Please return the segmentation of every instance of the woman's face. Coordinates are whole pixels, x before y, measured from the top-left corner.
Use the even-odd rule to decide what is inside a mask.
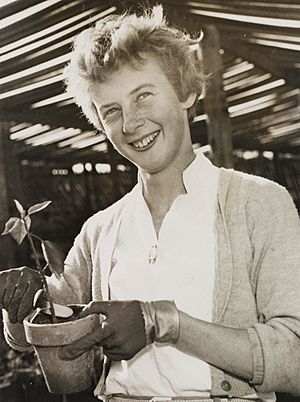
[[[192,149],[187,114],[187,109],[194,103],[195,95],[191,95],[185,102],[180,102],[175,91],[155,59],[148,56],[145,63],[137,69],[133,69],[125,65],[111,75],[107,82],[94,84],[92,91],[92,100],[108,138],[119,153],[145,171],[149,173],[156,173],[171,166],[182,165],[182,158],[189,156]]]

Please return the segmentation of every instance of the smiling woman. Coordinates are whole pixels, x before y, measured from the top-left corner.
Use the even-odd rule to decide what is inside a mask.
[[[121,154],[135,164],[142,170],[153,173],[166,169],[173,169],[176,165],[180,171],[183,166],[187,166],[194,158],[187,116],[187,111],[194,103],[197,94],[191,94],[185,101],[181,102],[178,97],[176,92],[165,75],[155,57],[144,54],[142,63],[137,70],[126,66],[121,67],[115,72],[104,83],[95,83],[91,91],[91,99],[97,111],[102,126],[110,141]]]
[[[101,124],[94,112],[90,96],[90,91],[96,83],[104,82],[121,67],[126,66],[131,69],[138,70],[145,61],[145,56],[150,56],[155,58],[168,80],[174,88],[180,100],[184,101],[191,92],[202,94],[205,78],[200,61],[196,57],[190,46],[198,43],[199,39],[192,39],[187,35],[168,26],[164,19],[161,7],[154,7],[150,19],[147,14],[139,17],[134,14],[130,15],[111,15],[98,21],[94,27],[86,30],[79,35],[75,41],[74,51],[70,63],[65,72],[68,92],[75,97],[77,103],[95,126],[100,128]],[[189,113],[190,120],[194,116],[195,108],[190,108]]]
[[[100,399],[115,402],[166,400],[206,402],[276,401],[275,392],[300,393],[300,293],[299,255],[300,231],[298,216],[290,196],[284,188],[266,179],[214,166],[202,153],[195,154],[192,146],[189,121],[193,116],[196,102],[203,89],[204,76],[199,62],[190,50],[191,38],[168,25],[159,6],[141,15],[129,14],[108,17],[78,36],[67,72],[68,89],[84,112],[97,128],[104,130],[114,148],[138,167],[138,183],[129,194],[105,210],[97,213],[85,222],[66,259],[64,277],[49,279],[49,286],[55,302],[64,304],[81,302],[87,304],[80,315],[101,314],[106,318],[91,333],[59,351],[60,359],[71,360],[94,348],[102,347],[106,365],[94,394]],[[7,341],[22,348],[22,330],[7,319],[5,324]],[[10,307],[11,312],[19,306],[17,300]]]

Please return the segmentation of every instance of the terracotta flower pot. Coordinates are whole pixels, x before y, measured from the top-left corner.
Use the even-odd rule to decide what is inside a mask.
[[[70,361],[63,361],[59,358],[58,353],[61,346],[69,344],[90,333],[99,325],[99,315],[95,314],[82,318],[71,321],[53,324],[42,324],[31,322],[38,312],[34,311],[24,320],[24,325],[27,342],[33,345],[48,388],[49,392],[59,394],[76,393],[88,388],[91,384],[93,376],[93,351],[87,352],[75,359]]]

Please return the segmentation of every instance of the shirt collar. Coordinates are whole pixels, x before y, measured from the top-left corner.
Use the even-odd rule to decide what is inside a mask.
[[[198,151],[194,159],[190,164],[183,172],[183,181],[187,194],[202,194],[211,190],[215,181],[218,176],[218,168],[212,164],[212,162],[200,151]],[[142,194],[142,181],[139,173],[138,172],[137,181],[137,185],[134,187],[133,192],[136,196],[140,197]]]
[[[212,184],[215,180],[218,170],[218,168],[212,164],[210,160],[201,152],[198,152],[195,158],[192,162],[183,172],[183,182],[185,187],[188,194],[200,193],[207,192],[211,188]]]

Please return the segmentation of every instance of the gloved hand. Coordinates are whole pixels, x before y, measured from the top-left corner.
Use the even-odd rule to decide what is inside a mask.
[[[84,308],[80,314],[81,318],[91,314],[102,314],[106,316],[99,327],[94,331],[88,335],[69,345],[60,348],[59,357],[64,360],[70,360],[79,356],[90,349],[94,346],[102,346],[104,354],[112,360],[129,360],[146,345],[146,338],[144,321],[139,301],[101,301],[99,302],[91,302]]]
[[[41,278],[38,272],[28,267],[23,267],[6,270],[0,272],[0,307],[7,311],[10,322],[14,324],[18,322],[22,323],[24,318],[33,310],[33,301],[35,293],[42,287],[42,283]]]
[[[92,302],[84,308],[80,315],[82,317],[95,313],[105,315],[106,319],[102,323],[100,327],[90,334],[69,345],[62,347],[59,354],[60,358],[64,360],[74,359],[95,346],[102,346],[104,354],[112,360],[128,360],[135,356],[141,349],[155,341],[165,343],[176,343],[179,335],[179,314],[174,302],[170,301],[157,301],[151,302],[129,301],[104,301],[100,302]]]

